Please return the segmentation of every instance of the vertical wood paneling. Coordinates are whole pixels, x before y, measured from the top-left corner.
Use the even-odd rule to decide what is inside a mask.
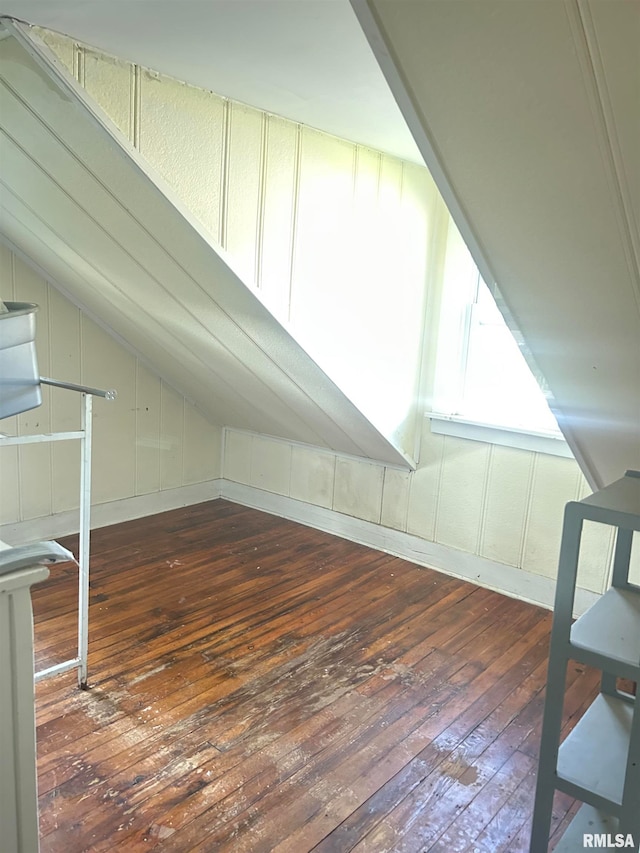
[[[50,285],[48,302],[49,308],[50,344],[50,359],[52,378],[78,383],[82,382],[82,369],[80,339],[81,312],[55,288]],[[59,394],[52,399],[52,413],[55,429],[72,429],[76,423],[75,415],[80,413],[79,397]],[[69,400],[73,400],[77,405],[70,412]]]
[[[353,253],[357,261],[357,266],[353,266],[352,273],[359,271],[366,281],[374,281],[380,243],[387,238],[383,228],[380,224],[379,201],[381,161],[384,155],[361,146],[357,146],[356,153],[354,177],[352,238],[353,242]]]
[[[574,460],[539,454],[536,460],[522,566],[525,570],[550,577],[556,577],[564,509],[567,502],[576,499],[579,476],[579,470]]]
[[[21,493],[17,447],[5,447],[0,449],[0,523],[12,523],[20,519]],[[14,256],[4,245],[0,244],[0,298],[4,301],[16,301],[14,282]],[[14,416],[0,420],[0,431],[10,435],[18,432],[18,418]]]
[[[167,489],[179,487],[182,483],[184,426],[184,399],[163,381],[161,389],[160,458],[161,489]]]
[[[222,159],[223,100],[203,91],[144,70],[140,76],[139,148],[142,153],[175,191],[177,195],[218,241],[220,233],[220,178]]]
[[[384,400],[380,407],[381,418],[375,422],[386,432],[393,434],[405,417],[414,386],[416,359],[409,360],[407,350],[415,341],[415,321],[422,325],[421,311],[406,303],[407,292],[423,291],[425,282],[424,276],[408,279],[404,274],[403,246],[401,212],[403,173],[403,163],[383,154],[380,163],[375,249],[375,269],[366,289],[376,290],[376,299],[369,299],[368,323],[363,328],[361,345],[368,359],[373,361],[373,372]],[[367,346],[366,335],[367,325],[375,330],[375,347]],[[380,291],[388,295],[381,307],[378,295]],[[412,391],[406,393],[407,380]],[[423,234],[422,249],[424,253],[424,238]]]
[[[435,530],[440,477],[441,470],[440,465],[425,465],[416,470],[411,476],[407,517],[407,531],[428,541],[435,541]]]
[[[0,298],[4,301],[14,301],[13,265],[14,263],[14,258],[13,254],[4,244],[0,243]]]
[[[94,502],[100,503],[134,495],[136,466],[135,453],[135,358],[120,346],[99,327],[86,317],[82,317],[82,346],[83,379],[89,386],[107,389],[117,386],[118,401],[109,401],[96,397],[93,402],[93,420],[94,436],[92,494]]]
[[[473,553],[475,553],[479,537],[489,453],[489,447],[485,443],[468,441],[447,436],[444,442],[444,454],[436,523],[436,541],[449,546]]]
[[[427,426],[423,444],[423,462],[415,472],[401,471],[377,463],[356,460],[258,435],[227,429],[223,477],[376,523],[519,568],[524,551],[531,572],[531,561],[535,559],[536,573],[553,577],[556,573],[563,508],[567,500],[575,499],[581,477],[574,461],[516,449],[431,434]],[[605,586],[611,537],[603,535],[602,525],[586,525],[579,579],[582,588],[600,592]],[[635,545],[633,570],[640,577],[640,545]],[[552,541],[546,544],[538,538],[545,528]],[[555,507],[546,513],[549,500]]]
[[[50,330],[48,320],[48,287],[46,282],[16,255],[13,260],[14,292],[16,301],[34,302],[40,307],[35,316],[36,324],[36,338],[35,343],[39,374],[46,377],[50,375]],[[49,432],[51,428],[50,390],[43,388],[41,406],[17,416],[17,432],[21,434],[32,434],[40,432]]]
[[[335,477],[335,455],[316,451],[309,448],[293,445],[291,460],[290,497],[326,508],[332,508]]]
[[[20,496],[20,520],[26,520],[50,515],[52,510],[52,491],[51,448],[45,444],[31,444],[19,448]],[[1,488],[5,489],[3,480]]]
[[[405,448],[413,444],[413,393],[421,363],[424,281],[436,281],[447,229],[434,244],[435,212],[443,204],[424,169],[265,114],[74,45],[71,41],[45,32],[44,39],[208,229],[228,249],[240,274],[260,287],[263,298],[277,316],[287,318],[312,354],[374,420],[395,414],[385,428],[402,436]],[[555,575],[564,503],[578,495],[581,483],[575,462],[431,434],[425,421],[419,470],[411,474],[227,429],[223,476],[397,529],[548,576]],[[60,378],[88,382],[107,365],[116,378],[94,383],[116,385],[120,397],[112,410],[96,402],[98,452],[97,493],[103,498],[144,493],[219,476],[219,429],[210,425],[178,395],[113,343],[93,335],[74,307],[52,290],[45,342],[40,323],[38,345],[51,352],[49,373]],[[0,459],[2,520],[18,520],[17,495],[23,493],[24,513],[43,510],[26,498],[43,465],[18,464],[18,453],[5,448]],[[52,457],[54,511],[77,505],[77,446],[69,443],[47,451]],[[611,543],[595,526],[586,528],[581,578],[588,588],[601,589]],[[79,422],[79,399],[60,391],[51,400],[52,429],[75,428]],[[14,289],[11,255],[0,252],[0,287]],[[433,311],[438,306],[436,286],[428,294]],[[42,299],[43,285],[35,283],[27,289]],[[25,415],[20,428],[33,429],[35,421]],[[431,369],[435,350],[427,351],[426,373]],[[640,575],[639,545],[633,556]],[[331,348],[326,347],[327,329],[331,329]],[[378,414],[370,406],[382,402]]]
[[[375,300],[370,299],[369,289],[377,282],[385,280],[384,267],[388,257],[387,238],[383,222],[384,212],[380,203],[380,179],[381,165],[384,155],[359,145],[355,148],[352,213],[350,241],[351,245],[347,260],[350,283],[346,306],[348,311],[362,317],[360,325],[368,327],[371,322],[380,323],[374,310],[375,302],[383,298],[384,290],[378,289]],[[372,333],[380,332],[379,328],[373,327]]]
[[[289,495],[291,462],[291,446],[285,442],[271,440],[254,435],[251,450],[251,484],[259,488],[282,495]]]
[[[49,292],[49,311],[51,366],[52,379],[81,383],[80,311],[51,286]],[[54,513],[72,509],[78,506],[80,467],[80,453],[77,441],[57,442],[52,445],[52,480],[55,485],[53,494],[52,509]],[[80,424],[81,401],[79,395],[71,391],[59,390],[51,393],[51,409],[52,429],[57,432],[78,429]]]
[[[395,279],[401,284],[394,292],[395,314],[389,319],[392,325],[405,331],[398,339],[394,356],[397,375],[402,377],[402,386],[398,388],[399,409],[404,415],[404,421],[396,426],[396,435],[402,446],[411,454],[417,446],[423,412],[420,391],[425,347],[428,343],[431,319],[426,312],[428,298],[433,288],[438,261],[437,256],[431,257],[436,232],[439,194],[427,170],[409,163],[404,163],[399,218],[398,249],[395,254],[402,273]],[[423,283],[422,287],[416,286],[418,282]],[[402,363],[408,366],[402,369]]]
[[[431,433],[429,421],[425,418],[422,425],[422,447],[420,464],[418,468],[411,476],[407,522],[407,531],[431,541],[435,541],[436,518],[444,449],[444,436]]]
[[[232,258],[234,268],[247,284],[255,284],[257,276],[258,225],[261,220],[259,205],[261,190],[263,151],[263,112],[233,103],[230,108],[229,147],[227,162],[227,191],[226,248]]]
[[[392,432],[388,423],[383,423],[386,414],[390,413],[397,419],[398,411],[393,390],[401,380],[397,375],[390,385],[388,376],[395,368],[393,322],[392,291],[388,289],[386,272],[393,249],[385,229],[385,206],[380,204],[381,186],[381,171],[384,155],[359,146],[354,151],[353,197],[351,219],[344,227],[349,227],[349,244],[344,247],[342,294],[339,304],[346,324],[339,329],[340,339],[339,354],[343,364],[340,382],[356,405],[369,416],[380,430]],[[393,188],[399,195],[400,183]],[[375,288],[375,299],[371,293],[371,288]]]
[[[136,494],[145,494],[159,491],[161,487],[160,472],[160,423],[161,401],[161,379],[138,362],[136,369]]]
[[[407,517],[409,501],[409,489],[412,475],[407,471],[385,468],[384,475],[381,520],[381,525],[402,531],[407,530]]]
[[[235,482],[247,485],[251,483],[251,477],[252,435],[234,430],[226,429],[224,440],[224,461],[223,476]]]
[[[525,521],[528,503],[528,490],[522,486],[528,484],[534,455],[526,451],[505,447],[493,446],[490,468],[487,475],[487,488],[480,554],[490,559],[515,566],[519,565],[521,556]]]
[[[131,72],[131,87],[130,106],[131,112],[129,121],[129,125],[131,130],[131,142],[138,151],[140,148],[140,125],[141,103],[141,91],[142,69],[137,65],[133,65]]]
[[[52,459],[51,446],[47,444],[21,446],[18,451],[20,478],[21,518],[28,519],[49,515],[52,507]],[[13,265],[15,299],[35,303],[42,307],[36,314],[36,349],[39,373],[43,376],[50,376],[50,331],[48,321],[48,288],[46,282],[16,256]],[[42,393],[43,405],[17,416],[17,433],[22,434],[46,433],[51,431],[50,388]]]
[[[351,289],[345,287],[345,270],[342,262],[350,256],[351,217],[353,198],[353,176],[354,148],[351,144],[303,127],[291,304],[291,322],[299,337],[305,341],[305,347],[331,376],[340,375],[339,365],[358,352],[352,336],[355,331],[352,314],[344,306],[344,297]],[[326,347],[326,331],[330,327],[332,331],[332,349]],[[340,305],[345,310],[335,310]]]
[[[7,524],[16,522],[20,520],[21,493],[21,487],[18,464],[18,447],[0,447],[0,524]],[[2,431],[12,435],[12,430],[7,424],[8,419],[3,419],[0,423]]]
[[[72,75],[74,73],[75,57],[75,51],[74,42],[67,38],[62,37],[55,33],[42,29],[35,29],[38,35],[61,63]]]
[[[444,278],[447,244],[450,216],[440,195],[436,193],[430,218],[431,225],[427,249],[429,261],[427,265],[426,290],[425,297],[421,363],[420,390],[424,400],[428,401],[427,408],[431,407],[435,395],[436,371],[439,349],[439,331],[442,302],[442,286]],[[422,412],[418,413],[415,459],[421,459],[421,440],[423,431],[420,427]]]
[[[227,244],[228,195],[229,152],[230,146],[231,103],[227,98],[223,103],[222,107],[221,146],[221,159],[218,212],[219,222],[219,241],[221,246],[226,250]]]
[[[260,235],[261,259],[258,282],[263,300],[278,319],[284,322],[288,321],[292,263],[292,249],[296,185],[296,152],[298,132],[297,126],[291,122],[268,116],[266,159],[264,177],[262,231]]]
[[[344,514],[376,523],[380,523],[382,500],[383,476],[384,472],[383,465],[338,457],[336,461],[333,509]]]
[[[401,215],[403,180],[403,162],[386,155],[382,155],[380,164],[379,199],[379,216],[381,223],[381,233],[389,243],[395,244],[402,235],[402,220]],[[387,274],[393,271],[387,267]]]
[[[184,437],[184,461],[183,484],[191,484],[221,477],[220,468],[220,456],[221,428],[212,424],[192,405],[185,404]]]
[[[129,63],[85,49],[83,53],[84,63],[84,77],[82,84],[88,93],[98,103],[113,122],[129,140],[133,140],[133,118],[132,97],[133,93],[132,78],[134,74],[134,67]]]
[[[161,380],[138,363],[137,359],[70,303],[65,297],[5,248],[0,246],[0,297],[38,303],[36,342],[40,375],[107,388],[115,387],[119,394],[115,402],[94,399],[93,503],[115,500],[218,477],[220,466],[220,428],[211,425],[180,396],[167,387],[161,401]],[[0,523],[12,523],[78,508],[80,442],[72,441],[0,449]],[[9,434],[75,430],[80,428],[81,397],[75,392],[43,387],[43,405],[13,418],[3,419],[0,430]]]

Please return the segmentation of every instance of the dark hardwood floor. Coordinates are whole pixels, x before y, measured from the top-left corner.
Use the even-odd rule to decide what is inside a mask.
[[[337,853],[343,851],[433,851],[439,853],[518,853],[527,849],[551,619],[548,612],[331,536],[223,501],[215,501],[93,532],[88,691],[77,690],[74,671],[37,684],[38,767],[42,853],[89,851],[276,851]],[[38,668],[74,655],[76,572],[64,565],[33,591]],[[596,675],[575,664],[570,671],[565,725],[573,725],[597,688]],[[572,800],[558,798],[555,813],[556,834],[563,829]]]

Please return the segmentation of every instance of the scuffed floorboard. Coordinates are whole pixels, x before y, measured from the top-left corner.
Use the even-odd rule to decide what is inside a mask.
[[[72,673],[37,684],[38,764],[42,853],[234,851],[338,852],[429,851],[440,853],[519,853],[527,850],[550,625],[549,613],[340,539],[223,501],[216,501],[97,531],[92,536],[89,691],[77,691]],[[70,655],[75,641],[75,573],[65,566],[34,592],[37,664],[40,668]],[[566,726],[574,725],[598,686],[595,674],[573,665],[568,674]],[[562,828],[572,800],[558,797],[553,826]]]

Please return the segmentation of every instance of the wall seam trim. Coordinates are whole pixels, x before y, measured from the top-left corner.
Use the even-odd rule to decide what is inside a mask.
[[[433,533],[434,539],[437,539],[439,519],[440,502],[440,498],[442,491],[442,482],[444,474],[445,443],[447,440],[447,436],[442,436],[442,439],[440,447],[438,470],[436,480],[433,520]]]
[[[520,547],[519,567],[524,566],[529,530],[533,498],[533,492],[538,458],[538,454],[532,454],[527,485],[527,497],[525,509],[524,522],[522,528],[522,533]]]
[[[294,176],[292,191],[291,230],[289,261],[289,275],[286,318],[287,322],[291,322],[292,312],[292,297],[295,277],[296,259],[296,250],[298,226],[302,156],[302,126],[297,123],[294,156]]]
[[[227,249],[227,233],[228,225],[227,221],[229,200],[228,195],[230,149],[231,121],[231,102],[225,98],[223,112],[223,124],[220,181],[221,182],[220,191],[219,232],[219,242],[222,248]]]
[[[134,148],[139,151],[141,142],[141,101],[142,97],[141,90],[141,69],[137,64],[132,66],[131,95],[131,103],[130,107],[131,113],[131,141]]]
[[[491,478],[494,459],[494,445],[489,445],[488,449],[482,493],[478,533],[476,545],[476,553],[481,556],[484,548],[484,538],[487,513],[487,506],[489,490],[489,486]]]
[[[255,253],[255,263],[254,276],[256,289],[260,290],[262,286],[262,277],[264,229],[266,196],[266,190],[269,126],[269,117],[267,113],[262,112],[259,166],[258,199],[257,207]]]

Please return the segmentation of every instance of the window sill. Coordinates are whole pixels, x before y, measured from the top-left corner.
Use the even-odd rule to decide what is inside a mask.
[[[572,453],[564,438],[547,433],[524,431],[513,428],[485,424],[437,413],[427,413],[427,417],[431,420],[431,429],[433,433],[440,434],[505,446],[546,454],[570,458],[574,458]]]

